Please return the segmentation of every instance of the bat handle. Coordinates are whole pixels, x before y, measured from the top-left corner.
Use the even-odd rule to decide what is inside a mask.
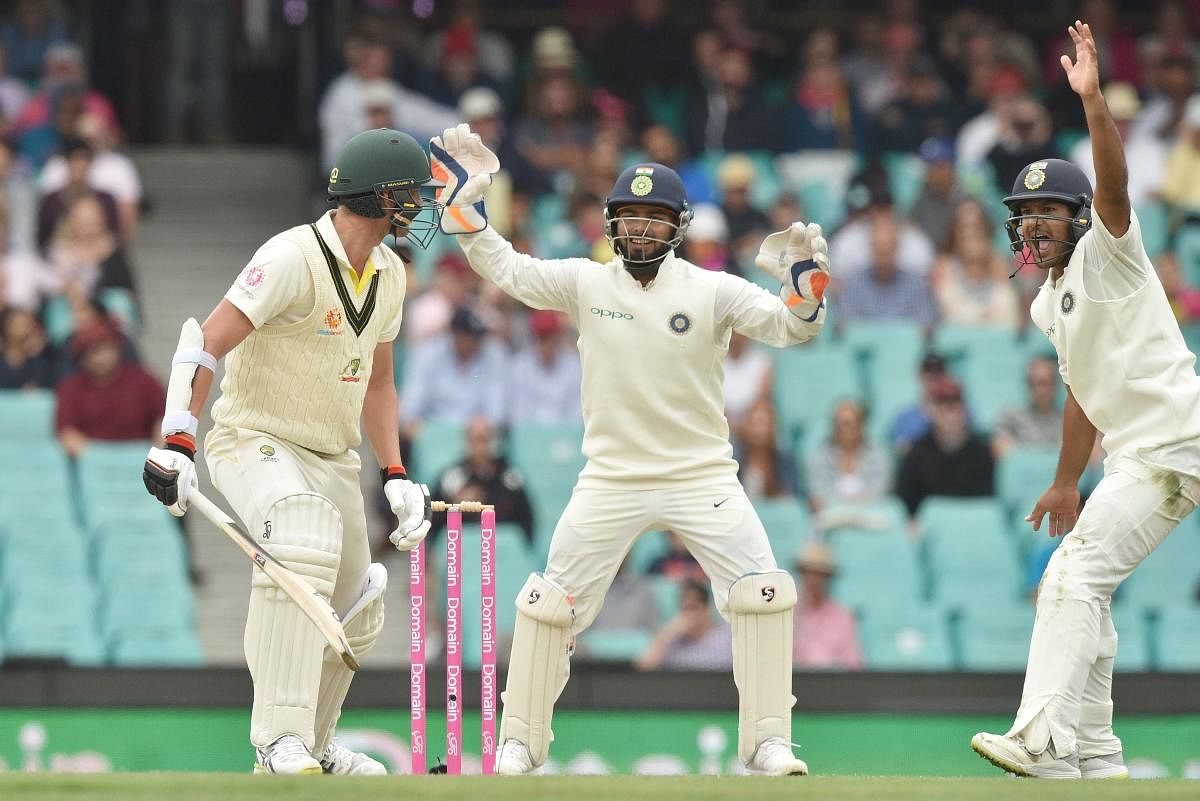
[[[486,510],[492,510],[494,506],[478,501],[471,501],[451,502],[436,500],[431,502],[431,510],[434,512],[443,512],[454,510],[466,513],[480,513]]]

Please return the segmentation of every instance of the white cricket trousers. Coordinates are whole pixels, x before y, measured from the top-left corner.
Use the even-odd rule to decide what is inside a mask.
[[[578,635],[594,621],[622,561],[639,535],[649,531],[670,530],[676,533],[700,564],[710,580],[717,610],[728,620],[728,596],[731,583],[746,573],[777,568],[763,525],[740,484],[735,479],[667,489],[576,488],[554,531],[544,575],[574,598],[575,619],[571,635]]]
[[[1073,531],[1066,536],[1051,558],[1041,582],[1021,704],[1009,736],[1024,734],[1038,750],[1048,731],[1053,754],[1063,759],[1078,747],[1081,759],[1121,752],[1121,743],[1112,730],[1111,683],[1118,638],[1110,614],[1110,600],[1115,589],[1177,526],[1200,502],[1200,481],[1188,475],[1150,465],[1135,457],[1120,459],[1104,477],[1086,503]]]

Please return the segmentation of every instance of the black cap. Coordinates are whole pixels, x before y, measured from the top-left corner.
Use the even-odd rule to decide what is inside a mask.
[[[485,335],[487,329],[477,315],[469,308],[465,306],[456,308],[450,321],[450,327],[451,331],[466,333],[477,336]]]

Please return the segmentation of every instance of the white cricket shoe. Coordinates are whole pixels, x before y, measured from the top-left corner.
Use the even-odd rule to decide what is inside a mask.
[[[1081,778],[1077,752],[1064,759],[1055,758],[1048,749],[1040,754],[1033,754],[1027,750],[1021,737],[1010,737],[981,732],[972,737],[971,746],[979,755],[1002,769],[1019,776],[1034,778],[1061,779]]]
[[[320,761],[323,771],[328,774],[339,775],[378,776],[387,775],[386,767],[381,763],[365,754],[353,751],[331,740]]]
[[[1111,754],[1079,759],[1079,768],[1083,779],[1129,779],[1129,771],[1125,765],[1122,751]]]
[[[518,739],[508,738],[502,745],[497,756],[495,771],[497,775],[531,775],[535,770],[528,747]]]
[[[759,743],[752,758],[746,766],[747,772],[754,775],[789,776],[804,776],[808,774],[808,766],[804,761],[794,756],[792,749],[794,745],[779,737],[770,737]]]
[[[266,747],[256,749],[256,762],[253,773],[260,774],[264,773],[296,775],[320,775],[324,772],[321,765],[311,754],[301,738],[295,735],[288,734],[278,738]]]

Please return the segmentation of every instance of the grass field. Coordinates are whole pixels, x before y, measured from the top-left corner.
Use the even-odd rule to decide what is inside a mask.
[[[775,799],[793,801],[1035,801],[1193,801],[1200,796],[1200,781],[1160,780],[1098,782],[1021,780],[999,776],[991,778],[833,777],[783,778],[714,777],[633,777],[627,776],[502,778],[462,777],[392,777],[375,779],[262,777],[248,775],[164,773],[148,774],[67,775],[0,773],[0,798],[11,801],[239,801],[254,799],[289,801],[373,801],[377,799],[526,801],[751,801]]]

